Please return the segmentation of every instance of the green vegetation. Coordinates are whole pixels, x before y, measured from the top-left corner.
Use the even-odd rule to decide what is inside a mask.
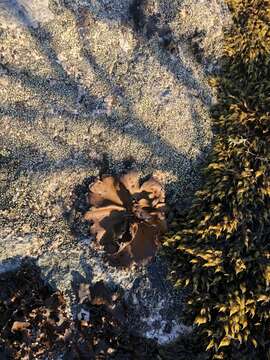
[[[212,81],[218,90],[218,104],[213,110],[215,141],[205,173],[205,182],[201,190],[197,192],[192,207],[179,221],[177,232],[167,237],[165,243],[172,258],[172,276],[177,286],[190,286],[189,315],[200,328],[209,355],[214,359],[270,359],[270,197],[270,9],[270,0],[228,0],[233,16],[233,25],[226,37],[222,75]]]

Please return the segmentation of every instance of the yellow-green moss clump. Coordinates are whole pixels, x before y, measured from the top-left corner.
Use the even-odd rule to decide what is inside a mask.
[[[190,285],[192,290],[189,303],[190,314],[204,337],[207,350],[213,359],[270,359],[270,171],[270,0],[230,0],[229,5],[233,14],[234,24],[226,38],[223,75],[213,81],[219,92],[219,101],[213,112],[215,134],[215,142],[208,166],[205,170],[205,183],[198,193],[190,210],[179,222],[178,231],[166,239],[165,244],[172,255],[173,277],[177,285]]]

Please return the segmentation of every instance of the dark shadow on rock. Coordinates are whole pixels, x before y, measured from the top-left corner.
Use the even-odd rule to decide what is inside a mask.
[[[117,289],[112,290],[105,285],[91,283],[91,269],[85,260],[81,259],[84,275],[74,270],[72,273],[75,298],[73,304],[73,320],[67,317],[65,300],[61,293],[46,284],[41,275],[41,269],[35,264],[35,260],[31,258],[22,258],[20,259],[9,259],[10,262],[20,261],[20,265],[16,269],[9,267],[6,272],[0,273],[0,351],[1,359],[10,360],[27,356],[27,358],[48,358],[57,359],[60,355],[67,360],[87,360],[99,358],[106,359],[155,359],[158,349],[155,343],[129,333],[123,320],[125,316],[125,310],[119,299],[111,297],[116,293]],[[87,293],[87,284],[91,289],[91,298]],[[81,285],[85,285],[86,290],[83,294]],[[112,354],[109,349],[113,349]]]
[[[6,259],[5,264],[0,263],[0,270],[6,269],[0,272],[0,351],[1,359],[14,359],[19,357],[29,356],[29,358],[35,357],[35,353],[44,353],[52,355],[59,351],[61,344],[57,336],[63,333],[69,326],[69,321],[61,309],[64,305],[64,301],[61,297],[61,294],[47,284],[44,280],[41,274],[41,270],[36,264],[35,259],[28,257],[21,258],[17,257]],[[39,339],[38,333],[43,332],[43,337]],[[55,339],[51,337],[55,331]],[[58,324],[61,320],[61,325]]]
[[[18,256],[14,256],[16,257],[10,257],[0,262],[0,275],[13,272],[19,269],[23,264],[28,263],[32,264],[34,260],[30,257],[22,258],[24,257]]]
[[[115,117],[100,117],[94,121],[99,122],[110,131],[117,132],[119,136],[124,135],[129,137],[132,139],[134,138],[140,142],[148,148],[150,148],[153,153],[160,155],[162,162],[159,167],[165,171],[171,171],[173,164],[173,160],[171,159],[177,155],[179,159],[183,159],[183,162],[188,161],[188,158],[177,150],[163,139],[159,134],[146,127],[141,120],[131,115],[132,111],[130,108],[130,114],[129,119],[132,124],[136,125],[136,129],[125,127],[127,119],[116,115],[118,122]],[[86,59],[92,67],[98,71],[99,75],[101,74],[103,80],[112,87],[112,94],[119,93],[114,88],[112,81],[100,66],[95,61],[94,57],[89,51],[85,51],[85,57]],[[27,86],[33,87],[34,86],[34,90],[36,90],[42,78],[37,80],[37,86],[33,85],[37,76],[29,73],[27,77],[23,76],[15,69],[9,68],[9,74],[21,80],[26,81]],[[7,115],[16,118],[18,117],[17,111],[17,107],[11,106],[2,106],[0,109],[0,115]],[[32,109],[27,107],[25,110],[26,117],[21,120],[33,120],[41,115],[37,109]],[[74,114],[63,109],[61,115],[65,117],[70,121],[74,121]],[[167,153],[160,153],[160,143]],[[43,113],[42,115],[49,118],[54,115]],[[86,115],[92,115],[85,110],[81,114]],[[48,92],[55,91],[50,89],[49,88]],[[75,121],[80,121],[77,117]],[[88,100],[91,104],[92,99]],[[93,120],[89,120],[90,124]]]
[[[29,28],[35,25],[32,20],[29,16],[27,11],[21,2],[22,1],[16,0],[2,0],[0,5],[4,6],[5,10],[8,12],[9,16],[19,23]]]
[[[147,6],[149,5],[147,0],[135,0],[131,1],[127,1],[126,9],[124,9],[125,15],[118,13],[119,18],[117,19],[117,12],[114,15],[119,22],[126,26],[131,28],[138,38],[141,44],[147,45],[153,55],[159,62],[165,68],[174,76],[176,80],[188,88],[198,92],[198,93],[205,105],[209,106],[211,103],[211,98],[207,92],[195,77],[192,70],[183,63],[180,57],[171,57],[171,56],[175,48],[174,44],[180,39],[176,39],[172,31],[168,25],[159,25],[159,17],[162,9],[155,15],[147,15],[146,10]],[[90,10],[87,6],[85,8],[92,13],[94,17],[98,18],[104,21],[111,21],[109,12],[99,7],[97,11]],[[79,17],[71,3],[67,1],[64,6],[73,12],[75,17]],[[159,40],[157,48],[149,40],[156,35]],[[181,79],[179,76],[181,73]]]
[[[71,305],[72,318],[77,320],[79,311],[81,310],[79,293],[81,284],[87,285],[91,284],[93,276],[92,268],[91,267],[88,263],[85,258],[81,257],[80,262],[80,264],[84,272],[84,274],[81,273],[75,270],[72,270],[71,274],[72,278],[71,287],[73,293],[74,299],[73,303]]]
[[[76,185],[73,191],[72,196],[72,202],[71,209],[63,213],[63,216],[69,227],[73,235],[78,239],[84,238],[89,236],[89,227],[87,222],[84,218],[84,214],[85,214],[89,207],[87,197],[88,189],[90,184],[94,181],[94,177],[88,177],[80,184]]]
[[[130,332],[136,334],[149,334],[152,340],[159,341],[165,338],[174,339],[178,336],[172,332],[177,331],[178,333],[179,329],[175,330],[177,324],[182,323],[181,314],[183,310],[183,302],[186,295],[185,291],[175,289],[167,278],[168,270],[165,259],[159,256],[148,265],[145,275],[138,277],[134,282],[132,288],[126,293],[126,302],[129,310],[128,315],[128,324]]]
[[[77,239],[81,239],[89,237],[90,231],[90,227],[89,222],[84,219],[84,214],[88,211],[90,207],[88,199],[89,189],[89,185],[93,183],[98,178],[91,176],[84,179],[82,183],[76,185],[73,190],[72,197],[72,202],[71,209],[63,213],[64,218],[69,226],[72,233]],[[128,157],[121,162],[117,162],[113,161],[107,153],[103,153],[101,159],[96,161],[95,165],[99,170],[99,178],[107,175],[111,175],[116,176],[120,173],[125,173],[131,170],[140,168],[136,162],[132,157]]]
[[[67,73],[58,58],[58,56],[52,45],[51,35],[41,26],[37,29],[29,29],[31,35],[39,48],[49,61],[58,78],[58,85],[49,86],[47,79],[31,73],[26,69],[23,71],[12,67],[8,67],[7,71],[9,75],[23,82],[27,87],[32,87],[34,91],[38,91],[43,98],[49,101],[51,96],[60,95],[73,103],[75,109],[77,105],[79,83]],[[132,139],[134,138],[148,148],[154,154],[160,156],[160,169],[164,171],[172,171],[176,157],[180,167],[181,163],[186,164],[190,161],[187,156],[183,154],[163,139],[157,132],[152,130],[145,126],[141,120],[132,115],[132,109],[128,107],[129,117],[129,121],[134,124],[136,129],[126,127],[127,119],[117,113],[113,116],[102,116],[97,119],[89,119],[89,126],[92,121],[99,122],[111,132],[130,137]],[[46,112],[40,113],[38,109],[28,107],[23,104],[17,104],[9,106],[7,105],[0,107],[0,115],[7,115],[18,119],[18,108],[24,114],[21,121],[34,121],[38,118],[43,116],[49,119],[53,115]],[[111,88],[111,93],[117,97],[125,97],[126,95],[123,90],[116,85],[114,81],[98,63],[89,48],[85,48],[83,54],[85,59],[101,78]],[[91,115],[91,112],[100,106],[101,99],[92,96],[87,89],[84,89],[84,95],[81,101],[83,108],[80,108],[80,114],[84,117]],[[70,148],[70,157],[62,160],[55,169],[63,169],[74,166],[75,162],[72,159],[73,149]],[[72,123],[76,117],[76,122],[81,120],[73,113],[65,109],[59,110],[62,116]],[[75,159],[87,166],[95,165],[84,154],[81,154]],[[141,30],[135,29],[143,42],[148,40],[144,38]],[[97,166],[101,166],[101,172],[103,172],[102,167],[106,166],[106,159],[104,156],[104,165],[102,162]],[[142,168],[147,164],[147,159],[142,163],[137,165]],[[117,167],[117,161],[113,161],[115,169],[119,170]],[[44,166],[44,171],[48,171],[49,167]],[[57,104],[55,104],[56,112],[54,115],[57,115]],[[161,146],[164,150],[161,154],[160,150]],[[66,147],[61,141],[60,146]],[[172,62],[168,57],[168,64]],[[38,172],[43,170],[37,167]],[[58,145],[57,140],[54,140],[56,145]],[[50,165],[51,170],[55,167]]]
[[[63,80],[60,87],[49,86],[46,79],[30,73],[26,68],[24,72],[9,68],[9,75],[19,79],[24,82],[27,86],[32,87],[36,91],[40,89],[38,85],[43,84],[45,97],[47,92],[53,94],[61,94],[65,97],[70,97],[70,94],[77,94],[79,85],[77,81],[70,77],[64,69],[55,51],[51,45],[51,35],[41,25],[37,30],[30,28],[29,30],[34,40],[40,49],[50,62],[53,69],[59,76],[59,80]],[[183,161],[187,161],[186,157],[168,144],[156,133],[145,127],[141,120],[131,116],[131,120],[136,126],[136,132],[124,127],[124,118],[117,122],[109,117],[103,117],[97,120],[107,127],[109,131],[117,131],[119,135],[124,134],[142,141],[141,133],[146,139],[144,144],[151,149],[154,153],[158,153],[158,146],[153,144],[153,138],[156,143],[161,143],[166,150],[167,156],[161,155],[163,159],[161,167],[166,171],[171,170],[172,166],[171,160],[171,154],[177,155],[179,158],[183,158]],[[142,6],[144,2],[136,0],[130,8],[130,12],[129,16],[134,18],[131,22],[135,32],[139,36],[141,41],[147,41],[147,34],[146,39],[142,29],[148,22]],[[93,67],[106,83],[110,85],[113,94],[117,96],[125,96],[123,90],[119,89],[96,61],[89,49],[85,49],[85,58],[91,67]],[[16,116],[18,110],[17,106],[24,106],[23,112],[26,114],[25,119],[29,120],[37,118],[37,109],[26,108],[24,104],[15,104],[14,108],[9,106],[0,108],[0,112],[4,115]],[[85,94],[83,101],[86,106],[83,112],[87,115],[92,110],[97,108],[100,100],[88,93],[88,90],[84,89]],[[165,64],[163,57],[159,58],[158,52],[156,55],[163,66],[170,67],[170,71],[178,72],[177,67],[178,65],[171,61],[170,57],[166,58]],[[181,72],[185,73],[189,80],[186,85],[190,86],[196,80],[191,78],[190,71],[179,64],[181,68]],[[64,110],[63,115],[72,121],[74,115]],[[160,31],[168,34],[171,38],[170,30],[161,29]],[[71,95],[71,101],[76,103],[77,96]],[[129,109],[130,115],[133,109]],[[198,83],[195,87],[199,88]],[[203,93],[202,88],[199,92]],[[64,5],[68,8],[70,6]]]

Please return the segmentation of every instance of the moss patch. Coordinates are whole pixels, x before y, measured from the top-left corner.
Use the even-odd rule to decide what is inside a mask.
[[[233,14],[234,24],[227,35],[225,48],[223,74],[213,80],[213,85],[217,87],[219,94],[218,104],[213,110],[215,133],[215,143],[205,173],[205,184],[197,194],[191,209],[179,221],[178,232],[168,236],[166,243],[173,260],[173,269],[172,276],[177,285],[189,285],[193,291],[189,303],[189,316],[199,327],[207,349],[214,359],[232,359],[241,357],[241,359],[266,359],[269,354],[269,345],[270,255],[269,235],[270,231],[270,170],[269,91],[270,87],[269,54],[270,18],[269,1],[255,0],[251,1],[237,0],[228,2]]]

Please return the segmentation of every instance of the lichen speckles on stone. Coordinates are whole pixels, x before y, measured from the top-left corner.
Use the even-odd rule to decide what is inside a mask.
[[[138,301],[130,315],[136,329],[152,336],[152,321],[144,325],[141,318],[152,319],[148,309],[165,297],[168,301],[164,306],[163,321],[168,321],[170,312],[180,331],[181,294],[176,296],[180,303],[175,304],[173,291],[166,282],[160,261],[156,268],[132,269],[128,272],[116,270],[103,261],[102,254],[95,251],[83,214],[88,210],[85,199],[89,184],[99,175],[120,173],[133,169],[138,170],[141,176],[157,172],[164,182],[169,204],[177,200],[180,204],[195,190],[200,181],[199,168],[211,145],[212,137],[209,109],[215,98],[208,83],[208,74],[218,71],[223,33],[222,29],[230,15],[220,0],[199,1],[195,0],[156,0],[136,6],[134,0],[77,0],[53,1],[5,0],[0,3],[0,40],[1,46],[0,69],[0,114],[1,120],[0,151],[0,261],[11,261],[14,256],[18,262],[26,255],[38,262],[45,280],[66,293],[69,300],[71,316],[75,299],[73,284],[77,277],[83,277],[87,280],[103,280],[126,291],[127,296],[136,294]],[[142,292],[138,292],[138,281]]]
[[[52,12],[49,8],[49,0],[38,0],[34,1],[30,0],[2,0],[0,4],[0,11],[1,13],[0,18],[3,24],[7,23],[8,26],[16,28],[19,25],[23,26],[37,28],[39,23],[44,23],[53,20],[54,16]]]

